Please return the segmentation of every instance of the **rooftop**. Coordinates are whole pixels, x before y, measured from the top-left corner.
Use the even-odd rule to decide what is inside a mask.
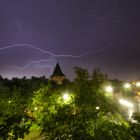
[[[65,76],[65,75],[62,71],[60,67],[59,63],[57,63],[53,73],[51,76],[51,77],[58,76]]]

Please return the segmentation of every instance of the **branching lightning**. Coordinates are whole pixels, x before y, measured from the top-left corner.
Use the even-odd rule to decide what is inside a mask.
[[[85,56],[89,54],[102,52],[103,51],[107,48],[113,44],[109,44],[102,48],[95,50],[86,52],[79,55],[64,54],[58,55],[60,54],[55,54],[50,51],[47,51],[37,47],[31,44],[14,44],[12,45],[11,45],[0,48],[0,50],[4,50],[12,48],[21,47],[25,47],[33,49],[38,51],[44,54],[48,54],[53,57],[58,58],[58,57],[73,58],[80,58]]]
[[[89,51],[79,55],[63,54],[59,55],[55,54],[50,51],[47,51],[42,49],[30,44],[15,44],[7,46],[0,48],[0,50],[5,50],[18,47],[25,47],[33,49],[38,51],[44,54],[49,54],[50,56],[51,57],[47,59],[43,59],[26,62],[28,63],[26,65],[22,67],[18,66],[9,66],[9,68],[13,68],[15,69],[22,70],[22,71],[28,68],[33,65],[39,68],[43,68],[47,67],[51,69],[51,73],[52,71],[52,69],[53,65],[45,64],[41,65],[43,64],[40,65],[41,62],[52,62],[50,61],[54,58],[64,57],[65,58],[71,58],[76,59],[81,58],[94,53],[98,53],[101,52],[110,47],[114,45],[111,43],[108,44],[104,47],[97,50]],[[126,41],[122,41],[118,44],[122,44],[131,45],[129,46],[134,47],[138,49],[139,51],[140,49],[137,45],[136,45],[130,42]]]
[[[97,20],[106,20],[112,16],[112,14],[115,10],[118,5],[118,4],[120,0],[116,0],[115,4],[114,5],[111,9],[111,10],[108,11],[106,15],[106,16],[101,17],[97,16],[95,14],[91,14],[87,17],[90,18],[95,18]]]
[[[5,0],[1,0],[1,1],[7,10],[13,18],[16,26],[17,26],[18,29],[21,29],[22,27],[17,18],[13,13],[13,11],[12,13],[8,5],[7,6],[7,2]]]
[[[49,59],[42,59],[35,61],[30,61],[24,66],[23,67],[15,66],[11,65],[13,66],[9,66],[9,68],[13,68],[21,70],[24,70],[31,66],[32,64],[36,64],[34,65],[41,68],[45,67],[49,67],[53,65],[46,65],[40,66],[39,63],[44,62],[51,62],[52,58],[51,56]],[[37,64],[38,64],[38,65],[37,66]]]
[[[20,47],[25,47],[33,49],[38,51],[44,54],[49,54],[50,56],[50,58],[48,59],[42,59],[35,61],[31,61],[27,62],[27,64],[26,65],[22,67],[18,66],[9,66],[9,68],[12,68],[20,70],[24,70],[28,68],[32,65],[38,64],[42,62],[49,62],[53,59],[51,58],[58,58],[62,57],[67,58],[81,58],[87,55],[94,53],[98,53],[103,51],[107,48],[111,46],[113,44],[109,44],[102,48],[95,50],[87,52],[84,53],[79,55],[63,54],[60,55],[52,53],[51,51],[47,51],[42,49],[30,44],[12,44],[14,45],[4,46],[6,47],[1,47],[0,50],[4,50]],[[36,65],[36,66],[41,68],[44,67],[50,67],[51,69],[52,72],[52,65],[44,65],[40,67],[40,65]]]
[[[15,61],[15,64],[12,64],[13,60],[12,60],[10,65],[8,66],[10,73],[11,71],[11,69],[18,72],[26,72],[31,71],[32,73],[33,68],[36,68],[35,71],[39,69],[40,70],[41,68],[43,72],[45,68],[51,73],[52,73],[53,67],[52,60],[60,58],[64,58],[72,60],[81,60],[81,58],[98,53],[104,52],[106,49],[110,49],[114,45],[114,49],[118,45],[119,46],[120,45],[126,47],[122,49],[127,49],[128,45],[129,46],[138,50],[139,51],[140,51],[140,47],[132,42],[127,41],[115,42],[115,41],[107,44],[98,49],[93,49],[89,51],[83,52],[79,52],[78,54],[68,53],[61,54],[61,51],[60,53],[53,51],[45,49],[43,49],[33,44],[12,44],[5,46],[1,46],[0,48],[0,52],[1,52],[5,54],[11,50],[16,50],[15,52],[19,51],[19,49],[24,48],[30,51],[31,50],[36,53],[40,55],[41,53],[41,57],[33,59],[33,58],[26,60],[26,62],[21,64],[17,65]],[[88,18],[89,20],[92,19],[100,23],[101,22],[105,23],[106,22],[111,21],[112,23],[112,17],[118,9],[118,7],[121,3],[121,1],[119,0],[113,0],[113,2],[110,8],[108,9],[103,9],[106,10],[106,11],[105,15],[98,16],[98,14],[94,13],[90,13],[86,16],[86,20]],[[13,23],[16,27],[18,29],[22,29],[22,25],[20,24],[20,20],[18,20],[18,15],[15,13],[10,10],[12,10],[10,6],[9,4],[8,6],[8,1],[4,0],[0,0],[0,1],[3,5],[3,6],[11,17]],[[108,50],[107,54],[111,52],[111,50]],[[43,58],[48,58],[46,59],[41,59]],[[113,49],[113,52],[114,54],[114,50]],[[4,58],[5,56],[1,57]],[[117,21],[118,23],[118,18]]]

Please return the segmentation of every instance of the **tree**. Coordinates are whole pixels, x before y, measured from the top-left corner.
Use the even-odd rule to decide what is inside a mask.
[[[45,86],[36,91],[33,99],[32,108],[33,113],[38,125],[42,129],[42,133],[46,135],[46,139],[51,140],[57,139],[60,140],[64,139],[73,140],[100,140],[104,139],[109,140],[122,140],[120,139],[129,140],[133,140],[133,137],[131,136],[129,123],[124,120],[113,107],[115,107],[114,103],[103,95],[101,92],[101,84],[104,79],[99,71],[97,71],[96,78],[94,78],[95,86],[99,90],[92,88],[94,85],[86,69],[76,68],[76,74],[77,72],[76,78],[72,84],[72,88],[70,92],[66,93],[69,95],[64,96],[64,90],[58,88],[53,90],[51,86]],[[97,84],[96,82],[97,79]]]
[[[31,119],[31,118],[24,113],[26,112],[24,112],[27,106],[27,102],[25,100],[24,95],[23,97],[20,93],[20,90],[15,86],[14,86],[12,91],[10,91],[10,95],[7,91],[5,95],[1,96],[0,101],[0,134],[0,138],[3,140],[9,140],[7,139],[17,140],[19,138],[23,138],[25,133],[27,133],[31,124],[27,122]]]
[[[139,140],[140,138],[140,112],[134,112],[132,116],[133,121],[136,121],[134,123],[132,122],[128,122],[130,123],[132,136],[134,136],[135,140]]]
[[[100,72],[102,71],[98,68],[95,68],[92,73],[91,78],[92,83],[93,87],[93,89],[96,93],[97,91],[99,95],[100,90],[102,90],[102,88],[103,84],[107,81],[107,75]],[[104,91],[100,91],[102,92]]]

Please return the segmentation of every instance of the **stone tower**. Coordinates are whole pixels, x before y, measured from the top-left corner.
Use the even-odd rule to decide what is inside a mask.
[[[64,73],[62,71],[60,67],[59,63],[57,63],[53,73],[50,77],[50,80],[55,82],[59,84],[61,84],[62,83],[65,78],[66,80],[66,77]]]

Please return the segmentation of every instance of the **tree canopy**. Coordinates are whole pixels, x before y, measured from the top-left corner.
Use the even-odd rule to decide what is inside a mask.
[[[133,124],[124,118],[121,114],[118,105],[113,98],[107,97],[105,93],[104,86],[105,83],[108,82],[107,75],[102,73],[100,69],[95,68],[91,74],[89,74],[88,70],[83,68],[75,67],[74,69],[76,76],[73,82],[67,81],[60,85],[55,84],[44,77],[37,78],[33,76],[31,79],[21,78],[23,79],[14,78],[11,80],[0,78],[0,119],[0,139],[5,140],[18,140],[18,138],[24,138],[25,134],[28,134],[34,128],[40,131],[40,135],[45,136],[45,139],[50,140],[91,140],[133,140],[139,138],[139,125]],[[134,116],[139,122],[139,115]]]

